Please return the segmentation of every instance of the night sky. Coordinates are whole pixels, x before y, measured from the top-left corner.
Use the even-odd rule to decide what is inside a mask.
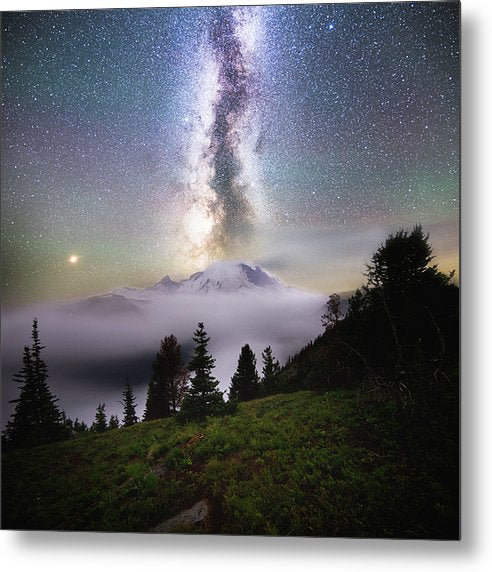
[[[8,306],[85,296],[120,286],[147,286],[167,274],[180,279],[218,259],[242,259],[263,264],[287,283],[320,292],[348,291],[363,283],[364,264],[388,233],[420,222],[430,235],[441,270],[458,269],[459,161],[459,3],[407,3],[270,6],[234,8],[155,9],[2,13],[3,76],[1,174],[2,208],[2,299]]]

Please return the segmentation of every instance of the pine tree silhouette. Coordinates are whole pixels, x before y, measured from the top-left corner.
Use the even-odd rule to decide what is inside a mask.
[[[16,403],[15,412],[12,416],[12,420],[8,421],[5,433],[6,438],[8,442],[15,446],[24,447],[32,445],[35,438],[35,434],[34,430],[36,423],[36,395],[34,383],[33,367],[31,353],[29,347],[25,346],[23,357],[23,368],[13,378],[14,381],[20,384],[20,394],[19,398],[11,401],[11,403]]]
[[[108,429],[107,422],[107,418],[105,410],[105,403],[99,403],[96,412],[95,420],[93,424],[92,429],[97,432],[104,432]]]
[[[209,354],[207,346],[210,339],[204,329],[204,323],[199,323],[194,335],[193,339],[195,343],[194,353],[188,365],[188,370],[194,374],[190,381],[191,386],[188,392],[185,396],[181,407],[180,416],[185,419],[193,419],[204,420],[206,416],[221,413],[224,405],[223,395],[217,388],[219,382],[213,377],[212,372],[215,365],[215,359]]]
[[[248,343],[242,347],[238,361],[237,369],[231,380],[230,393],[230,398],[240,401],[245,401],[250,400],[258,396],[259,384],[259,379],[256,367],[256,358]]]
[[[124,408],[123,425],[124,427],[128,427],[138,423],[138,418],[136,414],[136,399],[134,395],[133,390],[127,378],[127,382],[126,387],[123,393],[123,400],[122,404]]]
[[[188,373],[184,366],[181,357],[181,349],[174,335],[170,335],[161,340],[159,351],[152,365],[152,372],[147,394],[146,406],[144,416],[144,420],[149,420],[167,417],[176,412],[184,396],[187,385]]]
[[[73,431],[76,433],[83,433],[87,431],[88,431],[88,429],[87,424],[83,421],[81,422],[76,418],[73,425]]]
[[[274,393],[277,387],[278,375],[280,371],[280,366],[278,361],[273,356],[272,349],[269,345],[262,353],[262,358],[263,364],[261,386],[262,384],[262,392],[267,395]]]
[[[340,305],[340,296],[336,293],[334,293],[329,296],[329,300],[326,304],[326,311],[321,318],[322,324],[325,328],[327,330],[333,329],[335,327],[342,317],[342,313]]]
[[[41,356],[41,352],[44,348],[40,342],[38,326],[38,321],[35,317],[33,321],[31,336],[33,342],[31,348],[25,346],[23,356],[23,367],[12,379],[20,384],[20,394],[18,399],[11,401],[17,405],[11,419],[7,424],[5,431],[6,442],[13,446],[28,447],[60,440],[67,438],[69,433],[56,404],[58,400],[50,391],[47,381],[48,376],[47,367]]]

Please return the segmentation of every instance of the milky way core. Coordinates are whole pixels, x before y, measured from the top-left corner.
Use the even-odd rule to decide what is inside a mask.
[[[190,264],[200,267],[214,259],[230,255],[240,243],[244,245],[250,240],[257,211],[254,200],[255,186],[251,155],[256,152],[258,136],[254,102],[257,97],[253,57],[260,26],[257,13],[246,8],[222,9],[208,24],[202,47],[201,84],[199,88],[199,111],[194,123],[191,139],[189,161],[185,171],[186,189],[184,224],[184,253]]]

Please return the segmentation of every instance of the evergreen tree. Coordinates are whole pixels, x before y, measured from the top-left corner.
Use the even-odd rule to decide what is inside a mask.
[[[347,316],[350,320],[355,321],[360,318],[364,311],[367,301],[365,295],[367,289],[364,285],[362,288],[357,288],[354,294],[349,298],[349,302],[348,307]]]
[[[111,415],[108,426],[108,429],[112,430],[113,429],[118,429],[120,425],[119,420],[117,415]]]
[[[277,387],[283,391],[299,389],[321,390],[340,386],[361,387],[374,395],[394,395],[399,405],[405,406],[412,396],[425,395],[427,387],[433,387],[439,377],[452,377],[459,348],[459,288],[452,283],[452,275],[443,274],[433,263],[433,256],[428,234],[424,233],[419,225],[410,230],[399,230],[388,237],[375,252],[367,269],[367,281],[350,298],[346,315],[343,321],[338,314],[336,298],[332,308],[328,308],[326,330],[323,335],[302,350],[282,368]]]
[[[158,407],[159,399],[157,390],[157,386],[156,382],[153,377],[154,374],[152,373],[151,377],[147,391],[146,402],[143,418],[144,421],[148,421],[160,418]],[[153,368],[154,370],[154,365],[156,362],[154,362]]]
[[[34,319],[31,336],[33,342],[31,348],[25,346],[23,357],[23,367],[13,378],[20,386],[20,394],[18,399],[11,401],[17,405],[11,419],[7,424],[5,432],[6,441],[13,446],[28,447],[59,440],[67,438],[68,432],[56,403],[58,400],[52,394],[47,383],[48,374],[46,365],[41,356],[41,352],[44,348],[40,342],[37,319]]]
[[[263,368],[262,371],[262,390],[267,395],[273,394],[277,387],[278,377],[280,370],[280,366],[278,360],[275,359],[272,354],[272,350],[269,345],[262,353]]]
[[[96,413],[95,420],[93,424],[92,429],[97,432],[104,432],[108,429],[107,422],[107,418],[105,410],[105,403],[99,403]]]
[[[212,372],[215,365],[215,359],[209,354],[207,346],[210,339],[205,332],[203,323],[199,323],[194,335],[195,346],[193,355],[188,365],[188,370],[194,374],[190,381],[191,386],[183,401],[180,412],[181,417],[188,420],[193,419],[204,420],[206,416],[221,413],[224,407],[223,395],[217,388],[219,382],[213,377]]]
[[[383,287],[388,291],[402,296],[410,289],[417,286],[422,286],[430,284],[443,285],[449,283],[449,278],[437,270],[437,265],[429,266],[433,259],[432,248],[429,242],[429,234],[424,234],[421,225],[416,225],[410,233],[402,229],[394,234],[390,234],[384,244],[380,246],[373,256],[371,262],[367,267],[366,275],[368,279],[367,285],[370,289]]]
[[[330,295],[327,304],[326,303],[327,308],[326,313],[322,315],[321,319],[324,327],[328,330],[334,328],[342,317],[342,312],[340,306],[340,296],[335,293]]]
[[[147,394],[146,406],[144,416],[144,420],[149,420],[167,417],[176,412],[180,405],[187,388],[188,373],[184,367],[181,357],[181,348],[174,335],[170,335],[161,340],[160,348],[152,365],[152,372]]]
[[[20,395],[18,399],[10,401],[16,403],[15,410],[11,420],[8,421],[5,432],[7,442],[15,446],[24,447],[32,445],[36,437],[35,433],[36,421],[36,394],[35,390],[33,366],[30,348],[25,345],[23,357],[23,366],[19,373],[13,376],[13,380],[20,384]]]
[[[41,442],[49,442],[61,439],[65,437],[65,432],[61,420],[59,409],[55,404],[58,400],[51,392],[48,386],[47,381],[48,376],[47,367],[41,356],[41,351],[46,347],[41,345],[39,336],[38,321],[35,317],[33,322],[32,333],[32,353],[34,372],[34,376],[37,394],[36,398],[38,410],[38,418],[39,430],[43,435]]]
[[[131,426],[138,423],[138,418],[136,414],[136,399],[134,395],[133,390],[127,379],[126,387],[123,393],[123,400],[122,404],[124,408],[123,425],[125,427]]]
[[[230,398],[240,401],[245,401],[250,400],[258,396],[259,384],[259,379],[256,368],[256,358],[248,343],[241,348],[241,350],[238,361],[237,369],[231,380],[230,393]]]
[[[389,357],[389,367],[396,371],[408,369],[402,362],[404,355],[411,360],[422,352],[437,359],[444,348],[455,348],[457,341],[446,337],[456,329],[457,318],[449,308],[455,308],[458,289],[451,284],[452,275],[446,275],[439,271],[436,265],[430,265],[433,257],[428,235],[423,233],[421,226],[417,224],[411,232],[402,230],[390,235],[374,254],[367,268],[367,283],[349,302],[349,314],[353,327],[353,346],[362,349],[368,360],[376,356],[380,364]]]
[[[77,418],[76,418],[73,425],[73,430],[77,433],[83,433],[89,430],[86,423],[82,421],[81,423]]]
[[[433,256],[428,234],[423,233],[421,226],[417,225],[410,231],[402,230],[390,235],[374,254],[367,268],[367,283],[359,289],[349,301],[348,317],[335,330],[341,342],[337,356],[330,356],[330,361],[339,371],[343,369],[351,374],[353,380],[365,379],[368,387],[378,388],[380,392],[393,393],[398,404],[405,407],[409,400],[422,396],[435,381],[439,372],[449,365],[458,353],[459,342],[458,335],[458,303],[459,289],[451,283],[452,274],[446,275],[439,271],[437,265],[432,265]],[[328,377],[333,379],[334,375],[328,372]]]

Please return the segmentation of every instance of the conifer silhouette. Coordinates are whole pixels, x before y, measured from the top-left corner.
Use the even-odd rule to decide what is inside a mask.
[[[61,414],[56,404],[58,400],[51,392],[47,382],[48,374],[46,365],[40,354],[45,347],[41,345],[38,327],[38,320],[34,318],[31,335],[32,341],[32,347],[25,346],[23,356],[23,367],[12,379],[20,385],[20,394],[18,399],[12,400],[12,403],[16,403],[15,410],[5,429],[5,436],[7,443],[17,447],[29,447],[64,439],[69,435],[63,422]]]
[[[122,404],[124,408],[124,414],[122,423],[124,427],[128,427],[138,423],[138,418],[136,414],[136,399],[134,395],[132,387],[129,382],[127,377],[127,382],[126,387],[123,393],[123,400]]]
[[[280,366],[278,361],[273,357],[271,345],[269,346],[262,352],[262,358],[263,364],[261,385],[262,387],[262,392],[267,395],[273,394],[277,387],[278,381],[278,375],[280,371]]]
[[[148,390],[144,416],[144,420],[149,420],[168,417],[172,414],[176,412],[180,405],[187,387],[188,372],[184,367],[181,357],[181,348],[175,336],[171,334],[170,336],[166,336],[160,343],[160,348],[152,365],[152,372]]]
[[[204,323],[199,323],[194,335],[195,346],[193,355],[188,365],[188,370],[194,374],[190,381],[191,386],[183,401],[180,413],[182,418],[204,420],[206,416],[221,413],[224,405],[223,395],[217,388],[219,381],[212,375],[212,371],[215,365],[215,361],[208,351],[208,343],[210,339],[204,329]]]
[[[258,396],[259,384],[259,377],[256,368],[256,358],[248,343],[242,347],[238,361],[237,369],[231,380],[230,394],[230,398],[240,401],[245,401],[250,400]]]

